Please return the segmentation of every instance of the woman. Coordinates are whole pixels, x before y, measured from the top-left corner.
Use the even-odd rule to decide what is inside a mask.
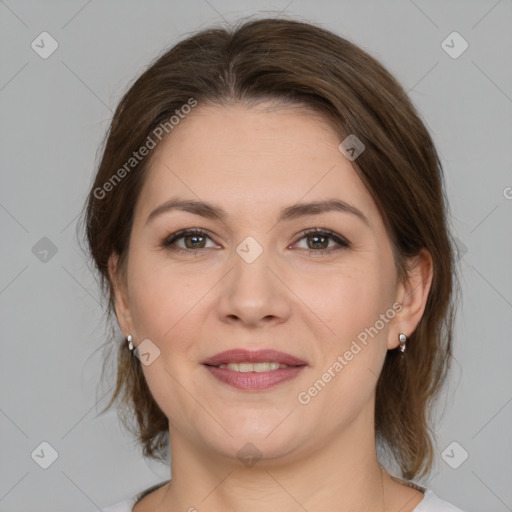
[[[377,61],[350,42],[314,25],[292,20],[262,19],[245,23],[230,31],[214,28],[192,35],[158,58],[129,89],[115,112],[99,168],[89,195],[85,219],[88,244],[125,341],[119,345],[117,387],[107,408],[119,398],[126,427],[134,428],[145,456],[163,460],[171,454],[173,478],[109,508],[107,512],[186,511],[417,511],[461,511],[411,480],[429,474],[435,450],[429,432],[429,409],[440,390],[450,363],[456,277],[441,165],[429,133],[400,85]]]

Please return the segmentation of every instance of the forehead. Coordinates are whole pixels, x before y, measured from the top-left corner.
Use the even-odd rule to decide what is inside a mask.
[[[338,149],[341,141],[331,126],[319,116],[293,107],[276,108],[269,104],[250,108],[238,106],[200,106],[174,127],[170,137],[159,146],[149,167],[138,203],[139,214],[147,215],[149,210],[175,196],[212,202],[237,215],[262,215],[266,213],[273,215],[284,206],[296,203],[336,198],[346,201],[364,212],[370,219],[379,215],[376,206],[352,165]]]

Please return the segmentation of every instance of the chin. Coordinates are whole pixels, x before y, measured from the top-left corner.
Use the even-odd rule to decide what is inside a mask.
[[[262,465],[265,461],[272,464],[288,459],[291,453],[295,452],[307,439],[311,437],[311,433],[301,433],[290,430],[290,424],[286,427],[278,422],[260,422],[258,426],[241,424],[236,425],[232,423],[226,428],[233,437],[226,433],[221,437],[211,437],[211,431],[208,437],[204,439],[211,449],[231,461],[236,459],[245,465],[249,465],[255,461]]]

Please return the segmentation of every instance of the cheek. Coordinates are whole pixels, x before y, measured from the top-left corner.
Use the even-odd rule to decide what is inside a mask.
[[[131,310],[135,327],[139,338],[148,338],[155,342],[163,351],[172,339],[173,350],[177,348],[180,340],[184,342],[191,337],[186,334],[192,327],[194,317],[198,315],[205,306],[207,297],[215,282],[215,276],[210,272],[211,278],[205,278],[204,273],[195,272],[190,268],[179,268],[173,265],[163,263],[150,255],[140,254],[134,256],[131,262],[131,270],[129,274]]]
[[[332,332],[318,342],[318,359],[322,364],[315,369],[315,377],[320,378],[323,372],[330,370],[336,377],[332,379],[334,385],[328,384],[332,391],[332,399],[344,401],[345,407],[350,401],[359,402],[366,399],[372,392],[381,369],[388,348],[386,343],[390,326],[396,314],[393,308],[393,273],[383,268],[381,263],[368,260],[366,265],[359,264],[333,274],[329,284],[329,292],[318,306],[323,309],[327,323]],[[330,379],[328,374],[324,379]]]
[[[328,325],[335,334],[329,333],[317,340],[316,364],[307,383],[307,387],[302,390],[302,399],[309,402],[302,411],[309,421],[317,418],[336,429],[351,422],[369,402],[374,392],[387,350],[386,341],[390,323],[395,314],[390,299],[390,291],[375,270],[367,267],[364,271],[353,271],[349,273],[341,273],[330,281],[333,288],[323,301],[316,305],[324,308]]]
[[[159,356],[152,364],[142,367],[147,384],[154,398],[167,417],[177,424],[184,421],[175,411],[187,412],[187,414],[201,414],[196,412],[188,394],[183,391],[183,384],[195,378],[196,369],[186,363],[197,359],[198,325],[198,315],[204,314],[205,308],[213,307],[205,299],[213,283],[194,275],[189,271],[177,270],[176,266],[158,264],[155,260],[143,255],[132,258],[132,272],[129,276],[132,314],[134,323],[139,340],[150,339],[158,348],[160,352]]]
[[[345,340],[348,336],[352,338],[365,329],[374,325],[381,315],[391,308],[394,291],[392,280],[388,277],[393,273],[383,268],[378,262],[358,260],[357,264],[331,273],[328,285],[325,289],[325,297],[319,302],[333,326],[333,330]]]

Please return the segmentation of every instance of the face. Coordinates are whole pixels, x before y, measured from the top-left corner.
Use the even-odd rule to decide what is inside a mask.
[[[376,384],[387,350],[398,346],[398,332],[411,333],[421,315],[425,296],[414,302],[398,279],[390,242],[378,209],[348,159],[337,149],[341,141],[325,121],[297,109],[277,109],[199,106],[181,123],[155,155],[136,205],[126,267],[126,278],[116,297],[116,310],[122,331],[133,335],[135,346],[147,339],[150,364],[142,366],[149,388],[171,425],[171,433],[213,453],[234,458],[250,441],[265,458],[282,460],[306,454],[350,431],[373,428],[373,403]],[[262,354],[264,360],[292,366],[277,369],[263,365],[237,367],[256,372],[237,372],[235,366],[221,368],[222,357],[209,366],[204,363],[216,355],[234,348],[248,351],[273,350],[295,357],[294,362],[279,354]],[[210,204],[213,210],[199,205],[171,208],[168,201],[177,200]],[[305,204],[329,201],[338,208],[304,208]],[[251,355],[244,354],[230,361],[249,361]]]

